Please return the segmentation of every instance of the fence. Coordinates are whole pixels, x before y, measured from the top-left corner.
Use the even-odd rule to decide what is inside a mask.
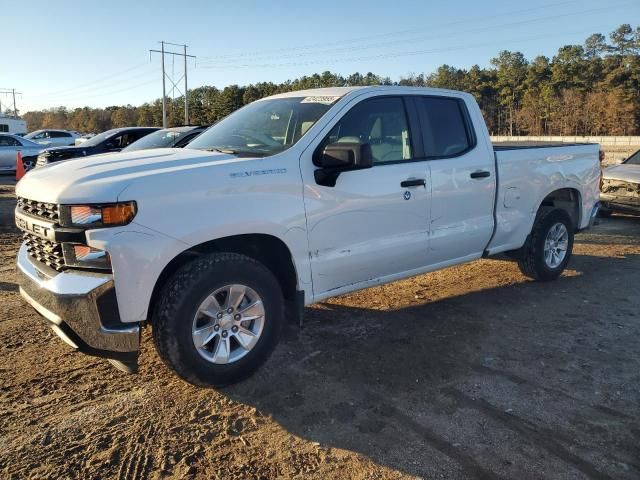
[[[579,143],[599,143],[605,154],[604,164],[612,164],[619,163],[624,159],[636,151],[640,149],[640,136],[491,136],[493,142],[541,141],[552,142]]]

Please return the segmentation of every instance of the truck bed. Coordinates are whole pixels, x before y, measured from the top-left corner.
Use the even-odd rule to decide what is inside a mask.
[[[580,193],[582,209],[577,215],[577,228],[584,228],[588,223],[592,207],[599,199],[598,179],[600,175],[600,167],[598,159],[599,144],[578,144],[551,142],[506,142],[493,145],[498,175],[498,191],[495,210],[496,218],[496,231],[488,250],[490,254],[520,248],[531,230],[539,206],[545,196],[551,192],[561,189],[572,189]]]

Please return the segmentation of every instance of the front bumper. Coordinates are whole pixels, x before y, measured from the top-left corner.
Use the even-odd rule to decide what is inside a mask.
[[[600,200],[603,208],[613,211],[625,212],[639,214],[640,212],[640,198],[636,198],[628,196],[620,196],[601,193]]]
[[[28,255],[24,243],[20,248],[17,261],[17,273],[21,296],[45,318],[52,329],[67,343],[81,352],[91,355],[115,360],[127,364],[134,371],[137,363],[140,340],[140,328],[138,324],[123,324],[120,320],[112,275],[76,271],[50,272],[36,266]]]

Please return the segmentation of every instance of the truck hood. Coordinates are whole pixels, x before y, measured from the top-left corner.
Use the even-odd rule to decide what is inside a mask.
[[[634,183],[640,183],[640,165],[628,165],[622,164],[620,165],[612,166],[604,169],[603,174],[603,178],[608,179],[624,181]]]
[[[217,165],[250,160],[216,152],[208,152],[192,149],[153,149],[147,150],[102,155],[59,162],[30,171],[16,186],[16,195],[36,201],[61,204],[84,203],[104,203],[117,201],[119,193],[137,179],[154,175],[178,173],[184,170],[213,168]]]

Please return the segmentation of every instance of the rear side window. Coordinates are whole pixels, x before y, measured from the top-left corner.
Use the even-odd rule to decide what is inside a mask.
[[[49,136],[52,138],[66,138],[71,137],[71,134],[64,132],[51,131],[50,133],[49,131]]]
[[[463,103],[458,99],[442,97],[421,97],[419,102],[421,113],[421,124],[423,132],[425,157],[449,157],[459,155],[473,147],[473,137],[466,116]]]

